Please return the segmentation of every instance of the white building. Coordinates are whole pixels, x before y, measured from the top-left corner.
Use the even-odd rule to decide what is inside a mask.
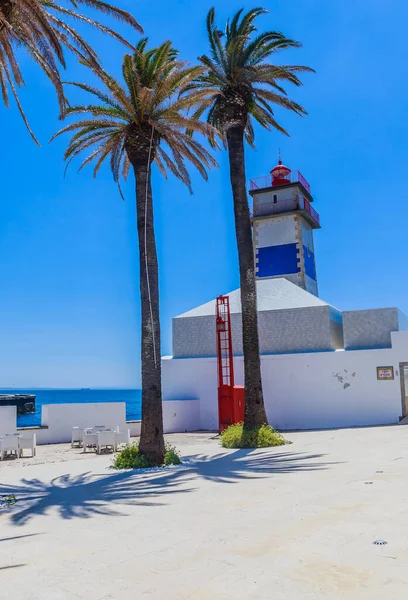
[[[299,172],[293,172],[279,162],[269,176],[251,181],[250,193],[253,198],[254,249],[256,258],[260,347],[265,405],[270,423],[280,429],[297,429],[397,423],[401,416],[407,416],[405,388],[408,383],[408,318],[396,308],[342,312],[319,299],[313,239],[313,230],[320,228],[320,217],[312,207],[313,200],[309,185]],[[218,430],[218,411],[215,309],[215,299],[173,319],[173,356],[162,358],[165,430],[170,431],[203,429]],[[243,385],[243,370],[240,289],[229,293],[236,384]]]

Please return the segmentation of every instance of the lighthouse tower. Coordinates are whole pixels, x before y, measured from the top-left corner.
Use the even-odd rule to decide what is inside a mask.
[[[313,198],[310,191],[310,186],[299,171],[292,171],[279,160],[268,176],[257,178],[250,181],[250,193],[253,199],[253,218],[254,248],[257,278],[284,277],[309,292],[317,296],[318,292],[313,236],[313,230],[320,228],[320,219],[318,214],[312,207]]]

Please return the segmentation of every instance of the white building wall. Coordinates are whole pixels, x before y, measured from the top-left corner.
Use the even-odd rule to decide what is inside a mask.
[[[367,351],[324,353],[309,355],[266,357],[275,359],[262,361],[262,371],[267,413],[271,423],[279,429],[299,429],[340,427],[397,423],[402,411],[400,381],[398,375],[398,363],[395,359],[391,350],[373,350]],[[377,366],[394,366],[395,379],[391,381],[377,381]]]
[[[266,409],[270,423],[280,429],[309,429],[398,423],[402,411],[399,369],[399,362],[408,362],[408,332],[392,333],[393,340],[399,340],[392,349],[345,351],[261,356],[263,384]],[[214,430],[218,428],[218,404],[216,359],[163,359],[163,398],[200,398],[200,428]],[[377,366],[394,366],[394,380],[377,380]],[[234,358],[236,385],[243,385],[243,358]]]
[[[300,194],[300,189],[296,186],[286,186],[281,188],[269,190],[268,191],[255,194],[253,198],[253,207],[254,215],[265,214],[264,209],[268,210],[269,207],[274,204],[274,196],[276,195],[278,204],[290,202],[291,200],[295,201]],[[296,205],[294,202],[293,206],[295,209]],[[290,203],[287,208],[290,209]]]
[[[408,331],[392,331],[391,334],[391,342],[392,348],[397,354],[400,358],[399,359],[400,362],[408,362]]]
[[[308,292],[318,296],[318,288],[317,281],[316,281],[305,274],[304,273],[305,288]]]
[[[269,219],[266,217],[261,221],[254,221],[254,234],[257,248],[262,247],[276,246],[298,242],[297,241],[296,219],[294,215],[273,216],[274,217]]]
[[[200,403],[199,399],[185,400],[169,400],[163,402],[163,425],[165,433],[169,433],[191,431],[195,431],[200,429]]]
[[[301,219],[302,237],[302,243],[314,253],[314,247],[313,230],[309,223],[308,223],[303,219]]]

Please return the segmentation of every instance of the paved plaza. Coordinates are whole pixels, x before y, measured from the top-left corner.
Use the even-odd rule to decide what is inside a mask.
[[[408,428],[404,426],[286,433],[292,445],[264,450],[223,450],[214,434],[188,434],[167,436],[181,451],[187,466],[150,472],[117,472],[109,470],[110,456],[83,455],[79,449],[72,450],[66,445],[39,447],[36,458],[0,463],[0,493],[16,493],[17,504],[0,512],[0,600],[140,600],[223,600],[254,599],[277,600],[355,600],[406,598],[408,590]],[[374,540],[385,540],[387,545],[373,545]]]

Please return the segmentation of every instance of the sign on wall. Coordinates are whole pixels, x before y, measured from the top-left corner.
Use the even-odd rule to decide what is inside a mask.
[[[377,367],[377,379],[380,380],[393,380],[394,378],[394,371],[393,366],[388,366],[384,367]]]

